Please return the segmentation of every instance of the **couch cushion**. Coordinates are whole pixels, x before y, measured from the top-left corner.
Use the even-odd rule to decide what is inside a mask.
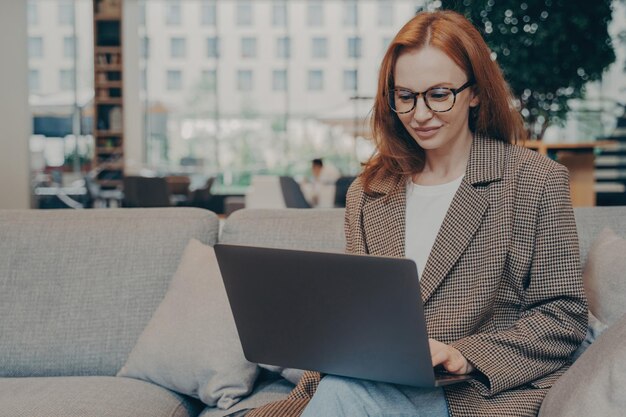
[[[277,380],[270,380],[262,382],[257,386],[252,394],[243,400],[227,410],[223,410],[212,407],[207,407],[199,417],[224,417],[242,410],[257,408],[268,403],[285,399],[294,387],[294,385],[283,379]]]
[[[251,392],[258,372],[256,364],[246,361],[242,350],[215,254],[214,249],[193,239],[188,245],[166,295],[133,349],[125,365],[117,375],[142,379],[156,383],[166,388],[201,399],[204,403],[226,409]]]
[[[217,238],[218,220],[215,214],[206,210],[189,208],[155,209],[47,210],[0,211],[0,363],[0,376],[116,375],[165,293],[185,247],[192,237],[208,244],[214,244]]]
[[[617,235],[609,228],[604,228],[591,246],[584,270],[583,279],[590,310],[597,319],[609,327],[626,312],[626,281],[623,276],[626,269],[626,241]]]
[[[626,397],[623,393],[626,385],[626,351],[624,347],[626,343],[626,314],[619,321],[609,328],[591,345],[549,391],[542,405],[539,416],[544,417],[610,416],[623,416],[626,409]]]
[[[344,209],[243,209],[235,212],[229,216],[224,225],[220,239],[220,243],[248,245],[292,249],[315,250],[333,252],[345,252],[345,240],[343,224],[344,220]]]
[[[119,417],[123,416],[144,417],[194,417],[203,409],[203,404],[198,401],[179,395],[150,383],[127,378],[105,377],[44,377],[42,378],[0,378],[0,414],[5,417],[31,417],[35,416],[58,417]]]
[[[586,262],[589,250],[592,244],[601,231],[606,227],[611,228],[617,235],[626,237],[626,221],[623,220],[626,218],[626,207],[586,207],[582,208],[575,208],[574,210],[581,251],[581,264],[584,266]]]

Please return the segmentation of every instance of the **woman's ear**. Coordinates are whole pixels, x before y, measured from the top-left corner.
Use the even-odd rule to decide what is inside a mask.
[[[480,100],[477,94],[475,94],[472,90],[472,98],[470,101],[469,106],[472,107],[476,107],[480,104]]]

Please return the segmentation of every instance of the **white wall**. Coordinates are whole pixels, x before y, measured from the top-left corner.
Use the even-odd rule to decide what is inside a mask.
[[[28,142],[31,131],[30,118],[28,103],[28,85],[26,0],[13,0],[9,1],[0,1],[0,181],[0,209],[15,208],[30,208],[29,165],[29,153]]]

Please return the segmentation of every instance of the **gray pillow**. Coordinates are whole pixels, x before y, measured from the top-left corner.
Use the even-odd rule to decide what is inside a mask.
[[[539,417],[617,416],[623,415],[626,408],[626,397],[623,390],[626,385],[626,348],[626,314],[601,335],[557,382],[549,391],[540,410]]]
[[[584,285],[591,313],[601,322],[607,326],[611,325],[626,312],[626,241],[617,235],[609,228],[604,228],[591,246],[583,275]]]
[[[213,248],[194,239],[190,241],[183,254],[181,261],[164,298],[141,335],[123,368],[118,372],[118,376],[130,377],[149,381],[174,391],[198,398],[208,405],[226,409],[251,392],[258,372],[257,365],[247,361],[244,357]]]

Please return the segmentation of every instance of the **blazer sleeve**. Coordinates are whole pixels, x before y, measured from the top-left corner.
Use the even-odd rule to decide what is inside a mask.
[[[362,254],[366,252],[364,238],[361,225],[361,211],[363,203],[364,191],[361,182],[361,178],[357,177],[350,186],[347,193],[344,220],[344,231],[346,239],[346,244],[345,253],[351,253]]]
[[[578,240],[574,215],[570,200],[568,174],[567,169],[556,164],[547,175],[537,213],[534,234],[534,249],[527,280],[519,284],[522,301],[519,319],[508,329],[492,333],[478,333],[452,343],[487,379],[486,383],[472,383],[483,396],[490,396],[511,388],[524,385],[557,371],[567,363],[568,358],[585,337],[587,323],[587,305],[582,282]]]

